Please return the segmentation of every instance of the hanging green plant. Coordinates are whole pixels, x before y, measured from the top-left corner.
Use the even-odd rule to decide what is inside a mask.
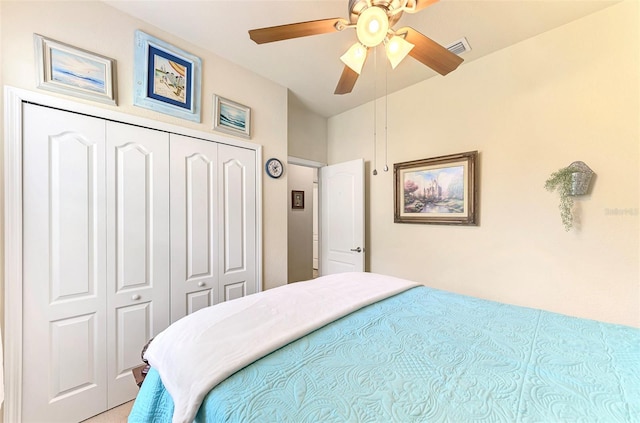
[[[574,203],[572,195],[572,174],[577,171],[571,166],[569,166],[552,173],[545,183],[545,189],[549,191],[557,191],[560,198],[559,208],[563,225],[566,231],[569,231],[573,226],[573,217],[572,210]]]

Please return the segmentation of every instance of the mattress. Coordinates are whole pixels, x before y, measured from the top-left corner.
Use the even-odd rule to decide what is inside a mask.
[[[542,421],[547,422],[585,421],[640,422],[640,329],[565,316],[544,311],[508,305],[455,294],[420,286],[412,288],[364,307],[283,346],[232,374],[207,394],[195,418],[196,422],[514,422]],[[156,370],[152,368],[144,382],[129,417],[130,422],[170,422],[173,414],[173,402]]]

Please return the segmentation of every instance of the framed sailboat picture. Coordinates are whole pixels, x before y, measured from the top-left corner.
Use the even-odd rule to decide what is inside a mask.
[[[251,108],[214,94],[214,106],[213,129],[225,133],[238,136],[249,139],[251,136]]]
[[[138,30],[135,34],[135,60],[134,91],[134,105],[200,123],[201,85],[201,59],[181,49]]]

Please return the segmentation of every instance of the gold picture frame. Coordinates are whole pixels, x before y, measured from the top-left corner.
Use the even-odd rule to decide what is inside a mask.
[[[478,151],[467,152],[394,164],[394,223],[403,223],[436,224],[459,225],[477,225],[477,202],[478,196],[476,180]]]

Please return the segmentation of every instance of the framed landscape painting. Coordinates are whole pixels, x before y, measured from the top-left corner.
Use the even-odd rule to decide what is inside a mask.
[[[200,92],[201,84],[201,59],[185,51],[138,30],[135,34],[135,48],[134,105],[200,123],[201,117],[200,112],[201,96]]]
[[[250,139],[251,135],[251,108],[217,95],[214,95],[214,105],[213,128],[214,130]]]
[[[116,105],[116,95],[115,60],[107,57],[74,47],[38,34],[34,34],[34,41],[36,56],[36,68],[38,79],[38,88],[89,100]]]
[[[443,224],[458,225],[477,225],[477,198],[476,171],[477,151],[462,153],[394,164],[394,222],[401,223]]]

